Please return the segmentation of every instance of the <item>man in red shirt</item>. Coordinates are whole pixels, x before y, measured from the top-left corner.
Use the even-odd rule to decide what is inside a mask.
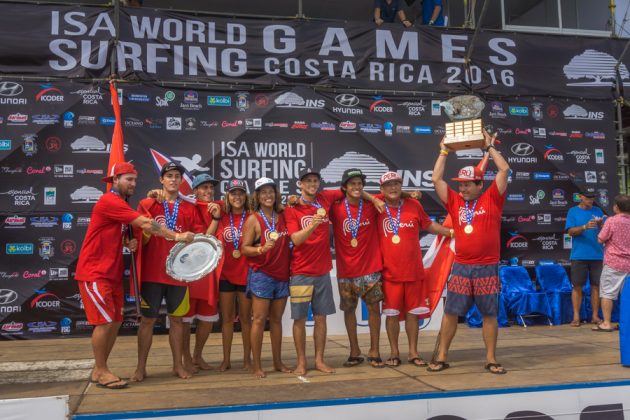
[[[397,172],[387,172],[380,177],[381,192],[385,201],[385,211],[378,216],[378,234],[383,260],[383,288],[384,296],[383,313],[386,317],[386,328],[392,354],[385,364],[398,367],[401,363],[398,345],[400,326],[399,319],[405,319],[405,328],[409,343],[408,362],[418,367],[428,365],[419,357],[417,348],[419,324],[418,316],[428,311],[423,295],[424,277],[424,270],[419,240],[421,230],[425,230],[433,234],[452,236],[452,231],[431,220],[417,200],[402,198],[402,178]]]
[[[330,211],[335,243],[337,275],[340,298],[340,308],[344,313],[344,320],[350,342],[350,356],[343,366],[355,366],[363,361],[358,343],[356,323],[356,309],[360,296],[366,304],[368,309],[368,323],[370,331],[370,348],[367,359],[375,367],[380,368],[385,366],[380,356],[379,344],[380,326],[380,301],[384,299],[381,284],[382,258],[378,241],[377,219],[378,213],[376,207],[362,198],[364,185],[366,177],[360,169],[353,168],[345,171],[342,177],[341,188],[346,196],[333,204]]]
[[[450,150],[444,143],[444,139],[440,144],[441,149],[435,165],[432,178],[437,195],[444,204],[453,221],[455,236],[455,258],[447,286],[447,295],[440,332],[439,351],[436,359],[431,362],[428,368],[430,372],[442,371],[450,366],[446,363],[448,350],[457,328],[458,316],[465,316],[474,302],[483,316],[482,334],[486,348],[487,363],[485,367],[490,373],[501,374],[508,372],[496,360],[495,354],[498,332],[497,314],[500,285],[498,274],[498,264],[500,257],[500,237],[501,215],[505,199],[509,169],[509,165],[493,145],[494,139],[484,130],[486,149],[497,167],[498,173],[489,188],[483,193],[483,173],[480,168],[469,166],[461,169],[457,178],[452,179],[458,182],[459,194],[450,188],[443,178],[446,160]]]
[[[191,378],[192,373],[183,367],[183,326],[182,317],[189,312],[189,294],[187,285],[168,276],[165,269],[166,259],[171,249],[175,244],[162,238],[144,234],[142,246],[141,273],[141,308],[142,316],[138,332],[138,364],[132,380],[141,382],[146,376],[146,364],[152,341],[154,324],[159,315],[162,299],[165,299],[170,323],[169,340],[173,357],[173,374],[183,379]],[[152,198],[143,199],[138,206],[139,211],[149,215],[172,230],[179,232],[198,232],[203,229],[195,206],[181,199],[178,195],[184,168],[170,161],[161,168],[160,181],[163,188],[164,201],[160,202]]]
[[[173,232],[150,218],[144,216],[132,209],[126,201],[135,192],[137,173],[133,165],[128,162],[114,164],[108,177],[103,178],[104,182],[113,184],[112,189],[101,197],[94,207],[79,257],[75,278],[79,283],[79,288],[88,321],[94,328],[92,335],[92,344],[95,360],[95,366],[91,374],[90,381],[109,389],[118,389],[127,387],[127,383],[111,372],[107,365],[107,361],[116,340],[118,331],[123,319],[124,290],[122,279],[124,269],[122,251],[124,241],[133,252],[137,247],[137,240],[127,241],[124,236],[129,224],[150,234],[178,241],[192,241],[192,235]]]
[[[330,274],[332,267],[332,258],[330,250],[329,214],[332,204],[337,200],[343,199],[344,193],[340,190],[319,191],[321,176],[318,171],[311,168],[305,168],[300,171],[297,185],[301,191],[301,197],[295,205],[285,209],[285,218],[291,239],[294,245],[291,261],[291,276],[289,286],[291,298],[291,317],[294,321],[293,326],[293,334],[297,355],[297,365],[293,373],[304,376],[307,370],[305,349],[306,341],[306,322],[309,306],[311,304],[314,321],[315,369],[325,373],[335,373],[333,369],[324,362],[324,351],[326,340],[326,316],[335,313],[335,309]]]

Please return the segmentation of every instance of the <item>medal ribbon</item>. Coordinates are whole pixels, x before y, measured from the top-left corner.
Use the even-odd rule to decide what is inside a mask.
[[[474,200],[472,207],[473,208],[469,210],[469,202],[465,200],[465,213],[466,221],[467,225],[471,225],[472,227],[472,221],[474,216],[474,212],[477,204],[477,200]]]
[[[344,201],[349,222],[350,226],[350,231],[353,239],[357,239],[362,211],[363,203],[363,199],[360,199],[359,204],[358,215],[356,221],[352,218],[347,198],[345,198]]]
[[[267,229],[273,232],[276,231],[275,226],[275,213],[273,209],[272,210],[272,222],[270,225],[269,221],[266,216],[262,210],[263,209],[259,209],[259,212],[265,223],[267,227]]]
[[[173,213],[171,214],[169,211],[168,201],[164,200],[163,202],[163,206],[166,223],[167,228],[174,231],[176,226],[177,216],[178,218],[179,204],[182,199],[177,198],[174,203]]]
[[[402,201],[400,199],[398,205],[397,210],[398,212],[396,217],[396,221],[394,224],[394,221],[391,215],[389,207],[385,202],[385,207],[392,229],[394,235],[398,235],[399,231],[400,222],[401,214]]]
[[[321,208],[322,208],[322,206],[317,200],[313,201],[309,201],[304,198],[304,196],[301,196],[302,201],[308,205],[310,205],[318,209]]]
[[[241,215],[241,219],[238,228],[235,232],[234,228],[233,217],[231,210],[229,214],[230,224],[230,228],[233,240],[234,249],[237,250],[239,249],[240,238],[245,217],[245,210]]]

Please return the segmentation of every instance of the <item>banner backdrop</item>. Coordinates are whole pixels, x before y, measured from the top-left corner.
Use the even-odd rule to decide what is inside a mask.
[[[245,83],[264,85],[300,84],[349,88],[451,93],[466,92],[472,88],[486,95],[532,95],[611,99],[613,82],[630,84],[629,55],[616,76],[614,66],[626,42],[615,39],[540,35],[481,30],[474,46],[470,72],[464,71],[464,56],[472,38],[472,30],[421,28],[406,29],[394,24],[377,28],[370,22],[232,19],[147,9],[122,9],[118,20],[111,9],[65,6],[4,4],[0,20],[0,73],[46,77],[85,78],[108,77],[113,56],[114,71],[126,78],[145,80],[171,80],[226,84]]]
[[[183,191],[191,192],[189,181],[198,173],[208,173],[221,180],[220,193],[230,178],[244,179],[252,189],[254,179],[265,175],[278,181],[282,195],[299,193],[295,183],[299,170],[307,165],[322,170],[322,188],[338,188],[344,169],[359,166],[367,175],[367,191],[377,192],[379,175],[390,169],[401,173],[404,189],[423,191],[422,203],[429,214],[441,221],[445,211],[435,195],[430,177],[446,121],[439,102],[471,88],[487,102],[482,117],[487,128],[500,136],[500,149],[512,167],[502,230],[502,259],[518,257],[523,265],[532,267],[538,259],[554,259],[566,264],[572,241],[562,233],[567,210],[576,203],[576,192],[583,187],[595,187],[600,205],[609,213],[611,198],[617,193],[612,88],[615,75],[612,69],[624,46],[621,40],[553,36],[480,31],[469,73],[463,72],[462,57],[473,32],[461,30],[386,26],[376,29],[371,22],[311,22],[292,20],[227,19],[144,9],[123,9],[118,19],[112,9],[4,3],[0,21],[0,199],[0,338],[25,338],[89,334],[73,275],[92,207],[106,189],[101,180],[107,165],[114,121],[107,79],[112,66],[127,83],[119,83],[126,156],[136,164],[141,175],[132,206],[150,189],[158,186],[158,167],[169,158],[181,163],[188,171]],[[446,175],[453,176],[460,167],[476,164],[482,156],[480,149],[449,155]],[[134,332],[133,302],[129,297],[123,332]],[[619,82],[630,81],[626,65],[620,66]],[[485,182],[492,182],[496,168],[490,163]],[[433,239],[427,235],[420,240],[425,250]],[[23,75],[48,82],[25,82]]]

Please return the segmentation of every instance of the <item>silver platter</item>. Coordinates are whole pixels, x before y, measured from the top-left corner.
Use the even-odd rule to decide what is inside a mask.
[[[171,250],[166,261],[166,271],[169,276],[177,280],[184,282],[192,282],[200,279],[212,272],[217,266],[222,256],[223,250],[221,242],[213,236],[200,234],[196,234],[194,238],[193,242],[187,244],[182,242],[177,243]]]

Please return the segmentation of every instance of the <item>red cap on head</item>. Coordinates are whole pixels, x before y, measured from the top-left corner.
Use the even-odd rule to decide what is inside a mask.
[[[402,178],[401,177],[398,173],[391,171],[384,173],[380,178],[380,185],[382,185],[390,181],[395,181],[402,182]]]
[[[125,174],[130,173],[136,175],[138,174],[133,164],[126,162],[121,162],[113,165],[110,171],[109,176],[102,178],[102,181],[108,183],[113,183],[114,177]]]
[[[452,179],[452,180],[460,182],[472,181],[476,181],[483,180],[483,171],[479,167],[467,166],[460,170],[457,177]]]

